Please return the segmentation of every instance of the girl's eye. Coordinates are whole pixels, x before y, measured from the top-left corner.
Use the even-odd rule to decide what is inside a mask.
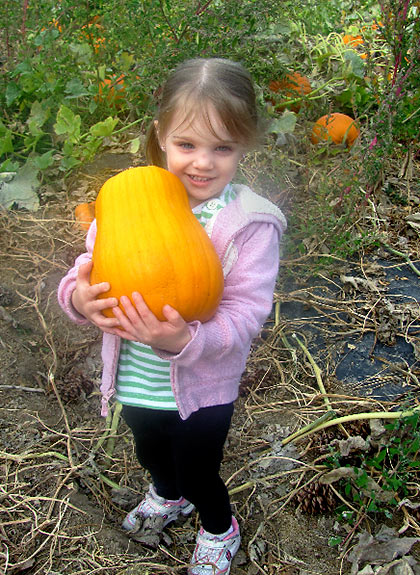
[[[216,148],[217,151],[227,153],[232,151],[232,148],[226,145],[221,145]]]
[[[186,142],[182,142],[178,145],[183,149],[184,149],[188,150],[193,149],[193,145],[190,143]]]

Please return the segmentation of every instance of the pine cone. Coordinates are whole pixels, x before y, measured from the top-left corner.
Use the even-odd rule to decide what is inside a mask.
[[[328,513],[334,511],[337,505],[337,500],[335,494],[329,485],[324,485],[316,481],[301,488],[295,497],[298,504],[298,506],[303,513],[312,514]]]
[[[315,455],[324,455],[330,452],[331,445],[334,440],[338,440],[342,438],[348,438],[341,430],[336,427],[332,427],[321,430],[315,437],[311,448],[315,453]],[[346,424],[345,428],[350,436],[360,436],[365,440],[370,434],[370,427],[368,422],[364,421],[356,421]]]
[[[63,402],[68,403],[78,400],[82,394],[89,395],[93,390],[93,383],[83,375],[84,374],[75,370],[71,370],[63,376],[61,380],[57,380],[56,383],[57,389]]]
[[[356,420],[358,421],[349,422],[345,424],[345,428],[350,436],[360,436],[365,440],[370,434],[370,426],[368,421],[362,420]]]
[[[317,435],[316,442],[316,447],[320,455],[328,454],[330,451],[331,442],[337,438],[337,427],[332,427],[321,430]]]

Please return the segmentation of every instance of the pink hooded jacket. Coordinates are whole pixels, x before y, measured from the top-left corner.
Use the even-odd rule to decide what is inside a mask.
[[[274,204],[251,191],[247,186],[233,184],[237,197],[219,212],[211,222],[211,239],[223,265],[225,280],[225,287],[221,303],[215,315],[206,324],[195,320],[189,324],[192,339],[179,354],[171,354],[159,349],[153,350],[161,357],[171,361],[171,384],[181,418],[186,419],[199,408],[230,403],[237,398],[240,379],[245,367],[252,340],[259,332],[271,310],[279,262],[279,242],[286,227],[286,221],[282,213]],[[87,252],[77,258],[75,264],[61,281],[58,290],[59,305],[73,321],[80,324],[89,322],[86,318],[78,313],[72,305],[71,297],[76,285],[76,279],[79,266],[91,259],[96,233],[95,220],[89,230],[86,240]],[[120,338],[104,332],[102,352],[103,368],[101,389],[102,395],[102,415],[107,415],[109,400],[115,392],[115,378],[119,360]]]

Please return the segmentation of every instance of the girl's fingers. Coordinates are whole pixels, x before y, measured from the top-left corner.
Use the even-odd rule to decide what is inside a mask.
[[[90,275],[93,265],[93,263],[94,262],[90,261],[81,265],[80,266],[78,270],[78,274],[79,278],[87,281],[90,282]]]
[[[107,282],[102,282],[97,284],[93,284],[89,289],[90,289],[93,296],[95,297],[100,294],[106,292],[110,290],[110,284]]]
[[[101,319],[103,318],[99,318],[97,324],[103,331],[108,330],[110,330],[114,328],[118,328],[121,326],[120,325],[119,321],[115,318],[107,318],[104,320]]]
[[[121,299],[121,304],[124,308],[123,312],[119,306],[113,308],[113,312],[119,323],[119,325],[125,332],[129,333],[133,333],[133,327],[141,325],[141,319],[138,315],[135,309],[132,305],[129,299],[124,296]]]
[[[183,318],[181,316],[178,311],[177,311],[169,305],[165,305],[162,310],[165,317],[169,323],[176,327],[176,326],[180,326],[184,324],[185,322]]]
[[[115,327],[115,328],[107,330],[103,330],[105,331],[109,331],[107,332],[120,337],[120,338],[127,339],[133,341],[137,341],[136,337],[134,336],[130,333],[124,330],[119,327]]]
[[[90,276],[93,264],[92,261],[90,261],[81,265],[80,266],[78,272],[78,277],[79,283],[89,284],[89,288],[94,295],[99,295],[97,294],[103,293],[110,290],[110,284],[107,282],[101,282],[96,284],[90,285]]]
[[[114,297],[110,297],[112,298],[104,298],[95,300],[95,305],[97,309],[101,311],[110,308],[114,309],[114,308],[118,307],[118,299]]]
[[[142,316],[145,315],[150,315],[150,317],[155,317],[153,313],[148,307],[141,294],[137,292],[133,292],[132,295],[133,301],[138,311]]]
[[[146,304],[141,294],[133,291],[132,296],[133,304],[127,296],[123,296],[120,300],[127,315],[133,323],[135,322],[150,327],[156,326],[160,322]]]

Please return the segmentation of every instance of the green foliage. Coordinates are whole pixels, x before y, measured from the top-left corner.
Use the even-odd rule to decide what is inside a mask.
[[[146,124],[153,115],[160,88],[170,69],[187,57],[202,56],[224,56],[255,63],[259,45],[253,36],[266,27],[271,15],[271,3],[267,0],[238,3],[231,1],[194,2],[190,1],[126,2],[123,11],[116,0],[103,1],[94,6],[63,0],[55,5],[48,2],[30,3],[24,13],[25,30],[19,27],[19,19],[9,21],[7,32],[9,50],[6,59],[0,102],[5,111],[2,130],[5,138],[2,144],[3,170],[18,163],[30,153],[38,155],[41,169],[48,169],[55,163],[66,172],[94,155],[104,140],[113,134],[108,129],[119,121],[125,126],[132,125],[132,118],[141,118]],[[23,7],[13,0],[7,0],[2,10],[22,13]],[[123,73],[123,87],[117,86],[115,80]],[[111,84],[103,85],[104,79],[110,79]],[[118,88],[123,97],[115,97]]]
[[[388,50],[383,55],[383,74],[380,82],[374,82],[374,69],[370,70],[372,79],[372,87],[379,104],[374,114],[370,117],[366,127],[367,145],[365,149],[363,162],[365,186],[369,193],[373,192],[381,181],[383,169],[389,159],[398,154],[404,153],[411,149],[418,138],[420,113],[420,6],[413,1],[399,2],[389,0],[380,2],[383,26],[381,30],[382,39]]]
[[[116,140],[124,142],[125,135],[136,122],[138,132],[143,134],[158,105],[160,90],[169,70],[187,58],[220,56],[242,61],[255,78],[262,111],[272,123],[269,133],[279,139],[294,133],[307,148],[310,168],[343,154],[343,163],[347,161],[344,152],[323,146],[311,147],[307,138],[308,124],[330,110],[346,112],[359,119],[362,129],[362,170],[349,181],[323,181],[315,196],[320,206],[305,230],[322,237],[331,253],[347,256],[372,242],[364,233],[353,228],[355,209],[365,200],[360,195],[361,188],[370,194],[380,179],[384,163],[394,152],[396,144],[408,149],[418,130],[420,90],[418,49],[419,33],[418,2],[407,0],[408,10],[402,11],[398,0],[308,0],[304,2],[260,0],[158,0],[151,2],[127,0],[122,11],[119,0],[100,0],[83,3],[72,0],[28,2],[5,0],[0,7],[0,20],[5,23],[2,50],[3,74],[0,78],[0,103],[3,113],[0,123],[0,171],[17,171],[29,158],[45,177],[65,174],[93,157],[103,145]],[[281,117],[267,101],[274,96],[268,89],[269,82],[295,70],[309,77],[314,92],[304,98],[299,114],[286,110]],[[343,42],[344,33],[363,37],[363,44],[352,46]],[[140,139],[130,133],[129,149],[138,151]],[[273,149],[270,164],[273,169],[278,163]],[[298,224],[298,228],[304,235],[305,225]]]
[[[359,185],[359,175],[347,148],[331,147],[326,143],[318,151],[319,156],[315,157],[310,167],[319,173],[319,178],[311,187],[306,198],[304,211],[297,209],[290,214],[289,231],[285,239],[288,252],[302,255],[309,252],[317,256],[319,267],[328,267],[336,262],[336,258],[349,259],[359,252],[367,252],[379,245],[379,234],[371,225],[367,228],[363,225],[370,212],[369,202]],[[335,163],[335,168],[329,173],[320,169],[326,162],[329,154]]]
[[[282,8],[286,13],[288,17],[293,15],[293,19],[305,23],[307,33],[313,36],[318,34],[327,36],[333,32],[343,32],[345,27],[353,23],[374,18],[378,12],[378,3],[374,0],[367,0],[360,2],[356,2],[353,0],[341,0],[340,2],[324,0],[307,0],[298,4],[295,2],[288,0],[282,3]]]
[[[417,412],[409,417],[398,419],[389,424],[385,424],[386,433],[378,443],[371,441],[368,450],[344,456],[332,448],[326,465],[332,469],[351,468],[354,473],[343,476],[339,483],[338,489],[345,499],[359,508],[359,516],[364,514],[371,517],[384,516],[390,519],[398,506],[399,501],[414,494],[411,489],[418,484],[418,475],[420,468],[419,454],[420,446],[420,414]],[[351,525],[356,521],[356,513],[344,505],[340,505],[336,510],[342,520]]]

